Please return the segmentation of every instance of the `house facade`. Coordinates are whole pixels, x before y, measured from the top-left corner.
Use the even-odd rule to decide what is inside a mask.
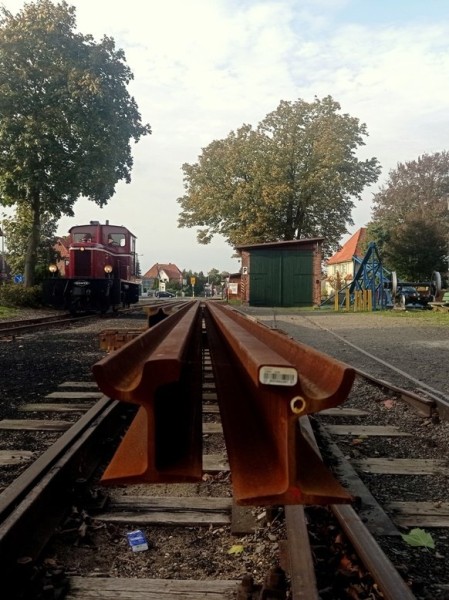
[[[57,239],[56,243],[53,247],[57,254],[57,258],[56,263],[57,269],[61,277],[66,277],[66,269],[69,260],[70,236],[65,236]]]
[[[174,264],[170,263],[166,264],[160,263],[155,263],[142,277],[142,288],[144,293],[156,288],[159,288],[161,283],[165,285],[172,283],[182,285],[183,281],[183,275],[181,270]],[[155,282],[159,283],[155,287]]]
[[[342,247],[339,251],[329,258],[326,264],[327,268],[327,272],[326,277],[323,281],[323,295],[330,296],[334,294],[336,289],[340,289],[350,284],[353,280],[355,273],[355,264],[354,257],[362,258],[364,255],[363,247],[366,240],[366,228],[359,228]]]

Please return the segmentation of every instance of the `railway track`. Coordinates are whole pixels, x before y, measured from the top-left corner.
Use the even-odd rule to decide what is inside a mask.
[[[340,548],[340,562],[347,565],[350,556],[350,569],[334,568],[316,572],[325,543],[318,536],[327,508],[294,506],[278,507],[239,507],[232,502],[229,468],[221,433],[211,359],[206,349],[203,359],[204,366],[202,383],[205,465],[202,482],[186,484],[148,484],[124,488],[120,486],[108,490],[109,504],[91,502],[93,497],[104,498],[95,475],[90,489],[79,477],[78,487],[83,488],[75,515],[69,515],[48,549],[35,584],[57,591],[70,584],[69,598],[103,597],[108,598],[175,598],[229,597],[248,598],[327,598],[350,597],[343,593],[358,593],[360,597],[412,598],[416,588],[418,598],[445,597],[444,580],[440,588],[420,589],[421,579],[414,574],[413,557],[400,575],[392,565],[402,561],[407,565],[407,551],[400,534],[408,526],[405,520],[395,519],[399,513],[398,505],[390,509],[390,517],[381,505],[367,513],[371,494],[359,487],[353,489],[362,500],[357,514],[350,506],[332,505],[331,530],[338,526],[342,532],[340,542],[332,541],[333,545]],[[321,442],[327,437],[328,420],[335,427],[347,427],[334,438],[343,441],[343,457],[369,446],[368,439],[383,437],[355,429],[367,415],[353,412],[370,412],[355,406],[360,396],[357,387],[370,385],[360,381],[345,406],[314,418],[312,423]],[[370,394],[377,411],[371,418],[384,430],[383,440],[411,437],[392,435],[379,421],[379,410],[391,418],[393,414],[376,386]],[[147,534],[149,550],[133,554],[128,545],[126,533],[135,528],[143,529]],[[345,463],[327,440],[325,459],[336,463],[342,479],[348,478],[350,489],[354,479],[341,465]],[[58,400],[65,404],[85,402],[84,393],[99,393],[84,387],[88,382],[72,387],[73,397]],[[427,463],[426,472],[412,477],[430,478],[442,465]],[[361,486],[368,463],[359,458],[359,463],[352,461],[362,475],[357,477]],[[199,563],[195,567],[202,579],[190,579],[189,561]],[[308,524],[311,528],[312,550],[304,552]],[[24,573],[35,563],[22,556],[19,562]],[[411,413],[409,426],[412,430],[424,420]],[[379,536],[379,523],[384,523],[379,515],[393,524]],[[336,596],[336,582],[340,578],[346,582],[339,587],[340,596]],[[276,569],[280,565],[287,576],[286,588],[281,572]],[[45,421],[59,413],[49,409]],[[430,501],[443,507],[444,503],[435,497]],[[67,384],[60,387],[59,394],[71,388]],[[45,398],[41,408],[43,412],[50,399]],[[310,429],[304,425],[305,436],[311,435]],[[447,531],[440,521],[438,531]],[[437,589],[440,596],[429,596]],[[410,477],[410,462],[405,477]],[[444,478],[434,486],[437,491]],[[322,523],[313,525],[315,517]],[[363,558],[355,559],[358,551]],[[98,567],[93,561],[99,556]]]
[[[0,338],[13,338],[24,333],[37,332],[51,328],[67,327],[72,325],[81,324],[94,320],[108,320],[142,311],[142,309],[146,311],[149,325],[155,324],[164,318],[179,307],[185,303],[181,301],[172,300],[169,302],[161,300],[145,300],[136,306],[132,306],[127,308],[123,307],[114,312],[109,312],[104,314],[92,313],[76,315],[76,316],[58,311],[57,313],[44,316],[39,316],[23,318],[0,320]]]

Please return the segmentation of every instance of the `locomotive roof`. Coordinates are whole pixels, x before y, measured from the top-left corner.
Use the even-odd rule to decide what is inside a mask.
[[[82,225],[77,225],[73,226],[69,229],[69,233],[72,233],[73,230],[81,229],[81,230],[89,228],[93,228],[98,227],[106,228],[111,231],[116,231],[125,232],[129,233],[132,237],[137,238],[127,227],[119,225],[114,225],[107,223],[103,224],[96,222],[92,222]]]

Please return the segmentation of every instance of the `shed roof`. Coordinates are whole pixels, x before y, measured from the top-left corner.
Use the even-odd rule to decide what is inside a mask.
[[[247,245],[241,245],[235,246],[235,249],[240,251],[243,250],[247,250],[265,248],[274,248],[293,247],[301,245],[309,245],[312,243],[319,243],[323,242],[325,238],[321,237],[315,238],[307,238],[296,240],[279,241],[273,242],[259,243]]]

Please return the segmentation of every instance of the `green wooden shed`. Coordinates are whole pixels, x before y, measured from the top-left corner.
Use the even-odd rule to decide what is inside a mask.
[[[241,255],[241,274],[239,286],[239,296],[243,302],[253,306],[310,306],[314,304],[319,305],[321,297],[321,282],[322,244],[324,238],[311,238],[289,241],[237,246],[236,251]]]

